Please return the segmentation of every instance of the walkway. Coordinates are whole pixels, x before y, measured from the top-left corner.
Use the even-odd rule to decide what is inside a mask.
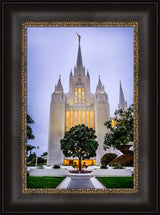
[[[106,187],[100,182],[99,181],[99,180],[94,177],[87,178],[83,177],[74,178],[74,176],[71,180],[71,177],[67,177],[56,187],[59,189],[106,189]]]
[[[78,179],[75,178],[71,179],[71,180],[67,188],[70,189],[79,189],[77,188],[84,189],[88,189],[95,188],[93,184],[90,179],[86,178],[88,179],[82,177],[78,177]]]

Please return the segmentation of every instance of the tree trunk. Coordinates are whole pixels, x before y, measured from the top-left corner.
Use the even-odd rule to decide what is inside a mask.
[[[79,171],[81,171],[81,157],[79,157]]]

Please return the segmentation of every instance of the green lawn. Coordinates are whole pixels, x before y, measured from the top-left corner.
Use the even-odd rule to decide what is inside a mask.
[[[65,177],[41,177],[29,176],[29,174],[27,174],[27,188],[56,188],[58,185]]]
[[[102,184],[108,188],[133,188],[133,176],[131,177],[97,177],[97,178]]]

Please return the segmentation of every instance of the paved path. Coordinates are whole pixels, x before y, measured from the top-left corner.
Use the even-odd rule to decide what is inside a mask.
[[[91,178],[85,177],[71,177],[73,178],[69,177],[67,177],[56,187],[59,189],[67,189],[65,188],[70,189],[106,189],[106,187],[98,180],[94,177],[89,177]]]
[[[95,188],[93,184],[90,179],[86,179],[82,177],[77,178],[79,179],[73,179],[75,178],[71,179],[71,180],[67,188],[70,189],[70,188],[73,189],[78,189],[79,188],[84,189],[88,189]]]

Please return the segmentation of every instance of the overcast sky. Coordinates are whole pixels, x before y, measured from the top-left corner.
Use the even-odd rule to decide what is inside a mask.
[[[133,27],[28,27],[27,30],[27,111],[36,123],[32,126],[35,139],[29,141],[29,144],[36,145],[40,147],[38,154],[39,155],[48,150],[49,117],[51,95],[53,92],[60,76],[61,74],[61,81],[63,85],[64,92],[67,93],[69,89],[69,76],[71,69],[73,70],[76,64],[78,48],[78,40],[76,32],[81,35],[81,47],[83,64],[90,74],[91,93],[95,93],[99,74],[103,85],[104,84],[106,93],[108,94],[110,109],[110,114],[111,118],[118,107],[119,97],[119,81],[121,80],[124,95],[128,105],[133,104],[133,31]]]

